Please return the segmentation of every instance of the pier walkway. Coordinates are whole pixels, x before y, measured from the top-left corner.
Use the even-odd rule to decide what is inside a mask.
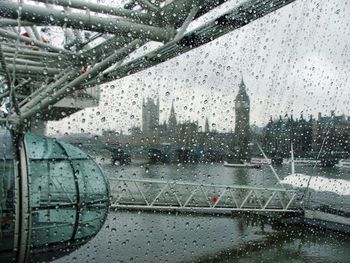
[[[134,209],[141,210],[190,211],[208,213],[257,212],[291,213],[299,212],[296,192],[292,190],[288,190],[281,187],[257,187],[242,185],[226,185],[204,184],[195,182],[175,181],[170,181],[154,179],[140,179],[119,178],[115,179],[110,179],[111,195],[112,199],[111,204],[112,208]]]

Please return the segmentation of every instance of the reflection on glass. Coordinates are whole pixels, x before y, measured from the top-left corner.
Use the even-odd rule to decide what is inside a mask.
[[[14,187],[15,161],[13,150],[12,140],[9,132],[0,131],[0,199],[0,262],[10,260],[12,254],[11,252],[13,248],[14,244],[15,218],[15,198]]]
[[[26,134],[25,139],[25,144],[27,149],[29,162],[28,165],[28,173],[31,181],[32,223],[32,246],[48,246],[51,244],[62,243],[82,239],[96,234],[101,227],[104,221],[108,207],[108,189],[102,172],[98,166],[84,153],[72,146],[44,137]]]

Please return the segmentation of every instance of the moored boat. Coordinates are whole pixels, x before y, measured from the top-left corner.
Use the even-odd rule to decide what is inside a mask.
[[[295,165],[299,165],[312,166],[317,165],[317,166],[321,164],[321,162],[322,161],[313,159],[307,158],[296,158],[294,159],[294,163]],[[291,164],[292,162],[292,160],[290,159],[284,159],[283,162],[283,164]]]
[[[229,163],[226,161],[224,161],[224,165],[225,167],[240,168],[253,168],[257,169],[261,168],[261,164],[254,164],[245,162],[243,163]]]
[[[270,165],[272,164],[272,160],[271,159],[259,158],[251,158],[250,164],[266,165]]]
[[[341,159],[336,165],[335,163],[335,167],[340,168],[346,168],[350,169],[350,159]]]

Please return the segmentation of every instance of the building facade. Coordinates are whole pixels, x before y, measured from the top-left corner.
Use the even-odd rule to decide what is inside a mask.
[[[343,115],[336,116],[334,111],[331,111],[331,116],[322,116],[320,112],[318,115],[318,119],[313,122],[312,129],[312,138],[313,136],[312,148],[314,152],[319,152],[322,146],[322,151],[326,152],[343,153],[350,153],[350,117],[346,117],[343,113]]]
[[[277,120],[273,120],[271,117],[269,122],[264,129],[264,135],[263,142],[264,148],[267,154],[272,157],[280,157],[287,158],[290,156],[291,144],[293,144],[293,148],[295,156],[300,157],[307,157],[311,151],[312,141],[312,129],[314,121],[311,116],[309,120],[305,120],[302,114],[299,119],[294,119],[292,115],[283,117],[281,115]]]
[[[249,145],[250,141],[250,100],[246,90],[246,87],[243,78],[239,86],[239,91],[235,99],[235,128],[234,132],[235,136],[235,144],[233,149],[235,156],[239,161],[248,160],[250,159]]]
[[[288,158],[290,155],[291,143],[296,157],[309,157],[313,158],[325,156],[328,158],[330,156],[336,158],[346,156],[350,153],[350,118],[344,115],[336,116],[333,110],[329,116],[323,116],[319,112],[317,120],[311,117],[307,120],[301,115],[299,119],[294,119],[293,116],[281,118],[283,117],[281,116],[276,120],[271,119],[264,129],[264,136],[263,140],[264,148],[270,156],[278,156]]]
[[[155,99],[149,98],[145,99],[147,100],[143,99],[142,108],[142,131],[144,135],[148,137],[151,136],[156,135],[159,125],[159,98]]]
[[[174,102],[172,102],[172,103],[169,119],[168,123],[168,127],[167,127],[170,131],[171,133],[175,133],[177,129],[177,120],[175,111],[174,106]]]

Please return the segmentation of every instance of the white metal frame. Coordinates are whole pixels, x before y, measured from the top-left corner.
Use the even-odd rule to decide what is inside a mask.
[[[149,210],[182,210],[216,212],[236,212],[240,211],[251,212],[297,212],[298,210],[296,198],[297,194],[295,191],[282,188],[270,188],[235,185],[225,185],[207,184],[179,181],[168,181],[152,179],[141,179],[119,178],[117,179],[110,179],[111,193],[112,200],[111,205],[112,208],[142,209]]]
[[[205,44],[223,35],[239,28],[296,0],[247,0],[240,4],[232,3],[232,9],[220,16],[186,33],[190,23],[229,0],[178,0],[168,1],[160,0],[152,1],[146,0],[132,1],[123,7],[116,7],[90,1],[74,0],[33,0],[20,1],[2,0],[0,7],[0,38],[1,42],[0,63],[0,76],[11,79],[7,82],[9,87],[0,96],[10,97],[15,109],[11,109],[9,115],[0,121],[21,126],[33,117],[37,117],[63,98],[76,90],[85,89],[123,77],[158,64]],[[66,43],[60,48],[49,41],[44,41],[37,30],[41,26],[49,28],[61,27],[66,37]],[[150,41],[162,42],[161,47],[125,62],[126,57]],[[15,91],[14,82],[17,86],[31,78],[25,100],[18,95],[20,89]],[[96,34],[83,41],[80,36],[87,30]],[[26,31],[26,36],[19,34]],[[84,67],[87,72],[81,72]]]

